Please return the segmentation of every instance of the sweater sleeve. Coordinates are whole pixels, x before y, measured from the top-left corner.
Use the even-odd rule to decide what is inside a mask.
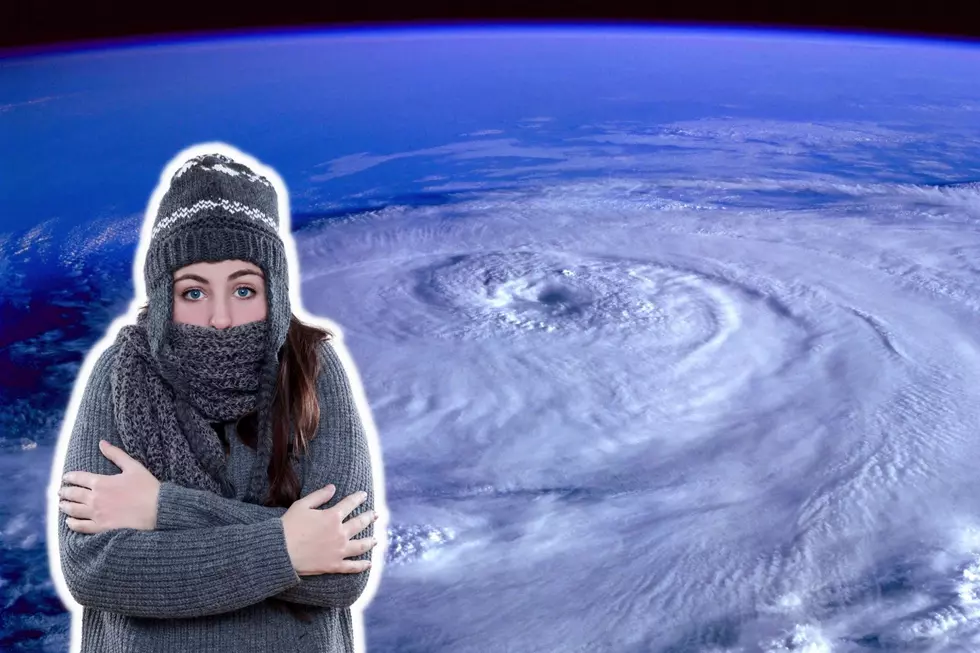
[[[355,403],[350,380],[338,355],[330,344],[324,343],[321,348],[318,387],[321,416],[318,432],[308,447],[301,495],[305,496],[331,483],[338,488],[331,500],[319,508],[330,508],[345,497],[362,490],[368,491],[368,499],[352,512],[352,517],[374,508],[374,493],[370,453],[364,429],[364,422]],[[263,506],[226,498],[209,491],[185,487],[169,482],[162,484],[158,504],[157,529],[162,531],[260,523],[265,520],[284,515],[287,508]],[[277,599],[295,603],[337,608],[350,607],[363,592],[371,570],[354,574],[326,574],[299,577],[301,582],[275,595]],[[360,538],[373,536],[373,524],[354,536]],[[370,552],[349,559],[353,560],[370,559]]]
[[[125,528],[90,534],[75,532],[67,527],[67,516],[58,509],[59,562],[67,585],[76,602],[86,607],[140,617],[173,618],[204,616],[237,610],[259,602],[300,583],[289,557],[281,520],[274,517],[249,523],[171,532],[147,531]],[[116,349],[114,344],[99,357],[88,379],[72,426],[63,472],[80,470],[102,475],[121,473],[99,450],[100,438],[124,448],[114,423],[110,384],[111,362]]]

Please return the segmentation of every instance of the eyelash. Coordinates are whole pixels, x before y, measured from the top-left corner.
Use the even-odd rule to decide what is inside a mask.
[[[190,299],[187,296],[188,293],[196,290],[202,292],[204,291],[199,288],[194,287],[183,290],[180,295],[185,301],[194,302],[201,301]],[[257,295],[257,291],[252,287],[245,285],[240,285],[233,291],[237,293],[240,289],[245,288],[251,291],[253,293],[247,297],[239,297],[239,299],[250,299]]]

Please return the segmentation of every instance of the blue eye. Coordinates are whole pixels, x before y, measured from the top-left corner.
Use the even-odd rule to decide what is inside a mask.
[[[258,293],[254,289],[247,286],[241,286],[235,289],[235,292],[238,297],[242,299],[247,299]],[[182,297],[190,301],[196,301],[203,296],[201,289],[196,288],[192,288],[181,293]],[[192,296],[192,293],[196,293],[197,294]]]

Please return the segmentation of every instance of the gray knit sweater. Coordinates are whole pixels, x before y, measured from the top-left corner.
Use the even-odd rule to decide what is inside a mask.
[[[96,534],[79,534],[66,527],[66,515],[59,511],[60,566],[71,594],[83,608],[81,653],[314,652],[346,653],[355,650],[350,607],[363,592],[370,573],[298,576],[289,560],[281,517],[287,510],[242,502],[254,452],[239,441],[232,424],[226,425],[232,448],[228,463],[229,476],[238,491],[237,500],[167,482],[161,484],[156,530],[118,529]],[[353,514],[375,508],[369,448],[343,365],[330,344],[321,347],[321,374],[318,380],[322,424],[301,465],[303,496],[332,482],[338,488],[333,498],[321,508],[329,508],[348,495],[364,489],[369,497]],[[87,383],[68,446],[64,471],[81,470],[110,476],[121,471],[98,450],[100,438],[123,447],[114,425],[109,378],[116,344],[101,354]],[[306,624],[273,604],[269,597],[304,605],[313,619]],[[371,537],[374,527],[369,527],[354,537]],[[353,559],[370,558],[370,552]]]

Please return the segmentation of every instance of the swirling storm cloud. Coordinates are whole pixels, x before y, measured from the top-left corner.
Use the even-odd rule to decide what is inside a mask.
[[[419,617],[445,610],[482,616],[451,629],[492,640],[517,620],[546,627],[522,629],[534,650],[560,650],[570,642],[594,642],[598,650],[860,650],[870,642],[887,649],[932,650],[978,637],[980,530],[970,504],[979,483],[973,473],[977,408],[970,395],[980,378],[975,280],[980,194],[972,185],[947,187],[745,182],[731,185],[584,181],[517,198],[508,192],[486,194],[438,211],[397,209],[312,229],[302,242],[310,310],[341,315],[349,330],[381,353],[368,374],[380,380],[374,410],[402,426],[386,439],[390,501],[422,531],[393,530],[396,566],[377,605]],[[754,196],[783,190],[787,196],[764,209],[748,208]],[[801,209],[795,193],[805,193],[809,207]]]

